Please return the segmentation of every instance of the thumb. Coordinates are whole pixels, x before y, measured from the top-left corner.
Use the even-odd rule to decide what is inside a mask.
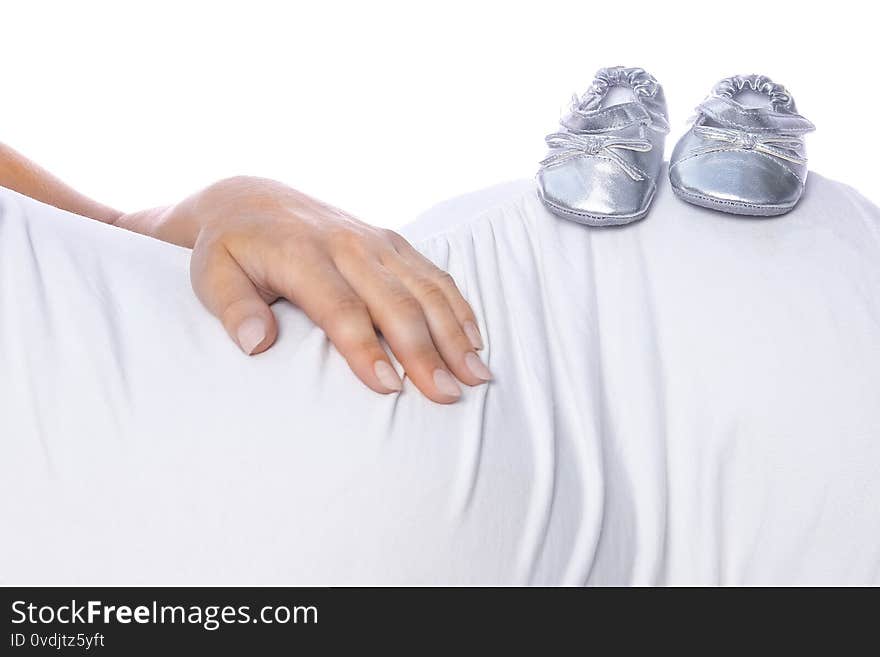
[[[221,321],[227,332],[245,354],[252,355],[266,350],[273,344],[277,336],[277,326],[275,318],[265,299],[251,280],[224,246],[197,245],[192,257],[190,269],[191,282],[196,295],[207,309]]]

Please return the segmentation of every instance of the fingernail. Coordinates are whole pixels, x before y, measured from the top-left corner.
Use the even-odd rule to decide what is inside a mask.
[[[493,375],[476,353],[470,352],[465,357],[465,363],[472,374],[483,381],[487,381],[491,379]]]
[[[402,383],[399,377],[391,365],[382,360],[377,360],[374,365],[374,372],[377,378],[382,385],[389,390],[399,392],[402,388]]]
[[[246,319],[241,323],[237,331],[237,337],[241,348],[247,355],[251,355],[256,347],[265,339],[266,335],[265,321],[257,315]]]
[[[461,391],[458,385],[452,375],[446,371],[441,369],[435,369],[433,376],[433,380],[438,391],[445,395],[457,398],[461,396]]]
[[[474,322],[467,320],[463,325],[463,329],[474,349],[478,350],[482,349],[484,345],[478,328]]]

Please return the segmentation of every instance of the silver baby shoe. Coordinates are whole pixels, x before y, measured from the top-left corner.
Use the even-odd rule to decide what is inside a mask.
[[[734,214],[758,216],[773,216],[783,214],[794,207],[802,195],[807,175],[807,162],[803,135],[815,129],[812,123],[797,113],[794,101],[785,88],[764,76],[750,75],[727,78],[717,84],[708,98],[698,106],[693,125],[677,144],[671,157],[669,171],[670,181],[675,194],[689,203]]]
[[[550,152],[541,163],[537,176],[539,195],[549,210],[562,217],[593,226],[603,226],[625,224],[645,217],[656,190],[656,180],[663,161],[663,144],[669,129],[666,104],[662,88],[656,80],[641,68],[610,67],[599,70],[590,88],[580,99],[574,96],[569,112],[560,120],[561,130],[545,137]]]

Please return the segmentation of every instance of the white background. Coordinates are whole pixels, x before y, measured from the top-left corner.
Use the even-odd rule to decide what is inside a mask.
[[[645,67],[665,86],[673,129],[667,144],[668,155],[693,108],[721,76],[759,71],[787,85],[801,110],[819,129],[807,139],[812,169],[855,186],[878,203],[880,195],[876,174],[880,93],[877,25],[869,2],[714,2],[433,2],[154,2],[5,2],[0,10],[0,138],[86,193],[123,211],[172,202],[219,177],[245,172],[278,178],[381,225],[398,226],[438,200],[505,180],[532,176],[543,151],[543,135],[551,130],[572,91],[582,92],[598,67],[619,64]]]

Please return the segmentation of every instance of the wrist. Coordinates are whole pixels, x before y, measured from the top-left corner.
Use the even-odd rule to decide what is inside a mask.
[[[167,242],[188,248],[193,248],[197,238],[207,220],[207,215],[198,208],[198,199],[202,191],[174,205],[157,207],[122,215],[114,222],[117,226]]]
[[[122,214],[112,223],[119,227],[164,241],[184,246],[192,246],[188,239],[188,231],[182,230],[181,221],[175,218],[175,206],[165,206]]]

